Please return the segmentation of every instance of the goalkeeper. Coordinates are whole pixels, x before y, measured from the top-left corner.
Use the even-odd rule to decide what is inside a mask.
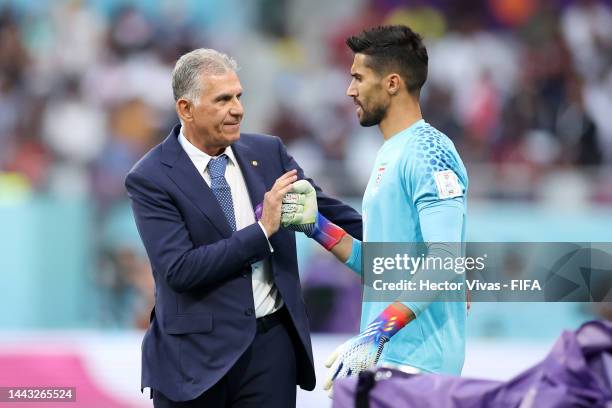
[[[364,195],[362,205],[364,242],[429,242],[428,256],[462,256],[460,243],[464,241],[466,218],[466,197],[468,182],[466,170],[453,144],[448,137],[423,120],[419,103],[420,91],[427,77],[428,54],[420,36],[405,26],[385,26],[368,30],[346,41],[355,56],[351,71],[352,80],[346,94],[354,100],[359,121],[362,126],[378,126],[385,141],[377,154],[375,164]],[[331,371],[324,388],[330,389],[334,379],[355,374],[379,362],[395,365],[407,365],[425,372],[460,374],[464,362],[466,302],[397,302],[392,303],[362,302],[361,333],[338,348],[328,361]],[[301,231],[316,240],[357,273],[361,273],[361,242],[353,238],[317,212],[315,192],[307,181],[294,182],[292,193],[286,196],[282,219],[283,226]]]

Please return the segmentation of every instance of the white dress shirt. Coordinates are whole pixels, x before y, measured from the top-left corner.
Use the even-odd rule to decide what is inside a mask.
[[[232,149],[229,145],[223,153],[227,155],[228,161],[225,173],[225,178],[231,189],[237,231],[256,222],[253,208],[244,178]],[[256,318],[273,313],[281,307],[283,302],[271,277],[269,259],[252,263],[252,285]],[[210,187],[211,179],[208,170],[208,164],[212,157],[196,147],[186,139],[181,129],[178,140],[184,150],[193,163],[198,172]],[[267,232],[262,224],[258,222],[267,239]]]

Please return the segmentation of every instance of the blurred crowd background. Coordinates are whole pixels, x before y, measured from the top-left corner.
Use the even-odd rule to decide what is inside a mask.
[[[123,1],[117,0],[1,1],[0,6],[0,218],[3,288],[0,298],[0,329],[75,328],[146,328],[153,299],[152,273],[132,220],[123,182],[126,172],[146,151],[164,139],[177,120],[170,85],[171,70],[178,56],[194,48],[211,47],[232,55],[239,62],[246,112],[242,130],[280,135],[297,161],[328,193],[345,198],[358,209],[375,154],[382,141],[375,128],[360,128],[350,99],[345,95],[352,56],[344,44],[345,38],[375,24],[406,23],[424,36],[430,55],[429,79],[421,97],[425,119],[451,137],[467,166],[471,182],[468,238],[475,240],[501,241],[610,240],[612,213],[612,1],[595,0],[411,0],[306,0],[203,0]],[[314,331],[347,332],[356,330],[360,309],[360,280],[300,236],[300,265]],[[556,336],[558,328],[594,316],[611,316],[605,305],[559,305],[570,309],[551,314],[552,304],[538,308],[549,321],[509,322],[507,316],[535,316],[532,307],[498,305],[487,314],[485,306],[475,306],[472,333],[488,336],[516,335],[515,325]]]

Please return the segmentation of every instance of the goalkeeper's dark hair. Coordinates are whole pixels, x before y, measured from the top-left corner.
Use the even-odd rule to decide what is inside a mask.
[[[421,36],[404,25],[386,25],[365,30],[358,35],[349,37],[345,42],[354,54],[360,53],[366,55],[366,64],[380,75],[386,75],[392,72],[397,72],[405,83],[409,92],[418,96],[427,78],[428,66],[428,54]]]

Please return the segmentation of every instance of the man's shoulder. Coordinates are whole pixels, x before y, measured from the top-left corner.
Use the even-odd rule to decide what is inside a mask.
[[[177,139],[180,129],[180,125],[175,125],[166,138],[143,155],[132,167],[128,173],[127,176],[133,173],[138,173],[142,175],[149,175],[161,171],[159,170],[163,167],[159,165],[163,162],[170,164],[178,157],[178,153],[183,149]]]
[[[265,134],[251,133],[241,133],[240,139],[238,143],[240,143],[250,148],[260,149],[265,148],[278,149],[279,144],[281,143],[279,137]]]
[[[157,169],[159,169],[162,155],[162,143],[155,146],[139,159],[132,167],[126,176],[127,177],[134,173],[137,173],[143,175],[150,174]]]

